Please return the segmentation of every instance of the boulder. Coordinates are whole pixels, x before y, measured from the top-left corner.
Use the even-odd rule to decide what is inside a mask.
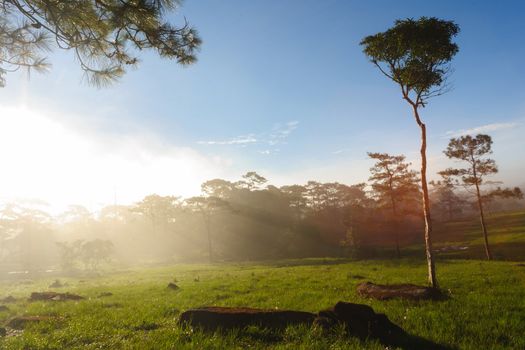
[[[191,309],[182,313],[179,320],[181,323],[207,330],[239,328],[244,328],[251,325],[260,326],[264,328],[283,328],[288,325],[303,324],[311,324],[315,318],[314,314],[308,312],[284,310],[270,310],[240,307],[239,308],[231,307],[202,307],[204,308]]]
[[[397,298],[412,300],[422,300],[437,299],[441,296],[438,290],[434,288],[409,284],[400,284],[386,285],[376,284],[369,282],[358,284],[357,288],[357,292],[360,296],[367,297],[379,300],[385,300]]]
[[[314,321],[314,325],[321,325],[326,331],[338,324],[343,324],[349,335],[364,340],[370,338],[377,339],[386,344],[391,344],[395,343],[406,335],[404,331],[398,326],[393,323],[383,314],[377,314],[371,307],[367,305],[343,302],[338,302],[333,308],[326,310],[320,311]]]

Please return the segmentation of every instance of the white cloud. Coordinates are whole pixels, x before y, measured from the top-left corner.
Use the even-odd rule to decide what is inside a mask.
[[[284,142],[290,135],[298,126],[299,122],[295,120],[296,121],[291,121],[284,124],[284,125],[280,124],[276,124],[273,129],[268,138],[267,143],[270,145],[276,145]]]
[[[203,145],[231,145],[243,147],[250,145],[264,145],[275,146],[279,144],[285,144],[287,139],[294,130],[298,128],[299,122],[295,120],[294,121],[290,121],[283,124],[281,123],[275,124],[271,132],[269,133],[241,135],[227,140],[219,140],[199,141],[196,143]],[[265,154],[274,153],[278,150],[274,150],[260,151],[257,153]]]
[[[117,202],[126,204],[136,201],[151,193],[191,196],[200,192],[200,183],[213,177],[228,177],[231,170],[232,161],[219,156],[208,157],[191,148],[172,145],[162,140],[156,135],[142,131],[138,133],[111,134],[88,130],[83,130],[63,124],[60,118],[17,107],[0,107],[0,159],[2,163],[2,171],[0,175],[0,194],[3,201],[17,198],[39,198],[48,202],[55,208],[62,208],[70,204],[82,204],[93,210],[97,209],[102,205],[112,204],[116,192]]]
[[[520,124],[512,122],[506,123],[493,123],[475,127],[474,128],[457,130],[451,130],[446,132],[446,137],[456,137],[475,134],[486,133],[493,132],[505,129],[511,129],[516,127]]]
[[[257,138],[252,134],[248,134],[250,135],[240,136],[228,140],[214,141],[200,141],[196,142],[199,144],[210,145],[242,145],[256,143],[258,142]]]

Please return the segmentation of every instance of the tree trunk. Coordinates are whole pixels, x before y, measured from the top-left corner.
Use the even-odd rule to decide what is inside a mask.
[[[206,218],[205,220],[207,233],[208,243],[209,259],[209,263],[213,263],[213,255],[212,244],[211,233],[210,222],[210,218]]]
[[[476,189],[477,199],[480,216],[480,220],[484,238],[485,251],[487,259],[488,260],[492,260],[492,256],[489,245],[488,239],[488,235],[484,217],[484,212],[481,197],[480,191],[476,174],[475,164],[473,168],[474,172],[474,176],[476,179],[476,184],[475,182]]]
[[[432,288],[438,288],[435,265],[432,250],[432,242],[431,238],[432,232],[432,224],[430,210],[430,205],[426,173],[427,164],[426,153],[426,125],[421,120],[418,113],[417,106],[413,105],[414,116],[421,130],[421,146],[420,150],[421,156],[421,183],[423,195],[422,194],[423,204],[423,208],[425,223],[425,243],[428,272],[428,281]]]
[[[398,231],[399,227],[397,213],[396,204],[395,206],[395,201],[392,196],[391,199],[392,205],[394,220],[394,234],[396,249],[397,258],[399,259],[401,257],[399,243],[399,235]]]

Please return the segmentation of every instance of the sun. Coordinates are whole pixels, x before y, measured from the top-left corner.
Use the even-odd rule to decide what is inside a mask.
[[[0,200],[5,201],[22,198],[40,199],[50,203],[49,210],[53,212],[61,211],[71,204],[81,204],[94,211],[105,205],[113,204],[116,200],[121,204],[129,204],[139,200],[149,194],[189,196],[198,194],[202,181],[221,175],[220,168],[224,165],[214,159],[210,159],[189,148],[167,145],[146,132],[136,135],[126,135],[98,132],[91,130],[80,129],[64,122],[64,118],[49,115],[24,107],[8,107],[0,106],[0,160],[3,170],[0,174]]]

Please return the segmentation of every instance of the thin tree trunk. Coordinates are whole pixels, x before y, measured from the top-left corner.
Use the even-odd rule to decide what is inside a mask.
[[[206,227],[207,233],[208,243],[209,259],[209,263],[213,263],[213,255],[212,244],[211,233],[210,222],[210,218],[208,217],[209,218],[205,218]]]
[[[413,105],[414,116],[421,130],[421,146],[420,150],[421,156],[421,183],[423,195],[422,194],[423,204],[423,208],[425,223],[425,243],[428,272],[428,281],[432,288],[438,288],[435,265],[432,250],[432,242],[431,238],[432,232],[432,224],[430,210],[430,205],[426,173],[427,164],[426,153],[426,125],[421,120],[418,113],[417,105]]]
[[[492,260],[492,256],[489,245],[488,239],[488,235],[484,217],[484,212],[481,197],[479,186],[477,181],[475,164],[473,168],[474,172],[474,176],[476,180],[475,187],[476,185],[476,190],[478,206],[479,207],[480,219],[482,229],[484,238],[485,251],[487,259],[488,260]]]
[[[399,244],[399,240],[398,229],[399,229],[397,213],[395,202],[395,201],[392,196],[391,199],[392,205],[394,220],[394,234],[396,249],[397,258],[399,259],[401,257]]]

